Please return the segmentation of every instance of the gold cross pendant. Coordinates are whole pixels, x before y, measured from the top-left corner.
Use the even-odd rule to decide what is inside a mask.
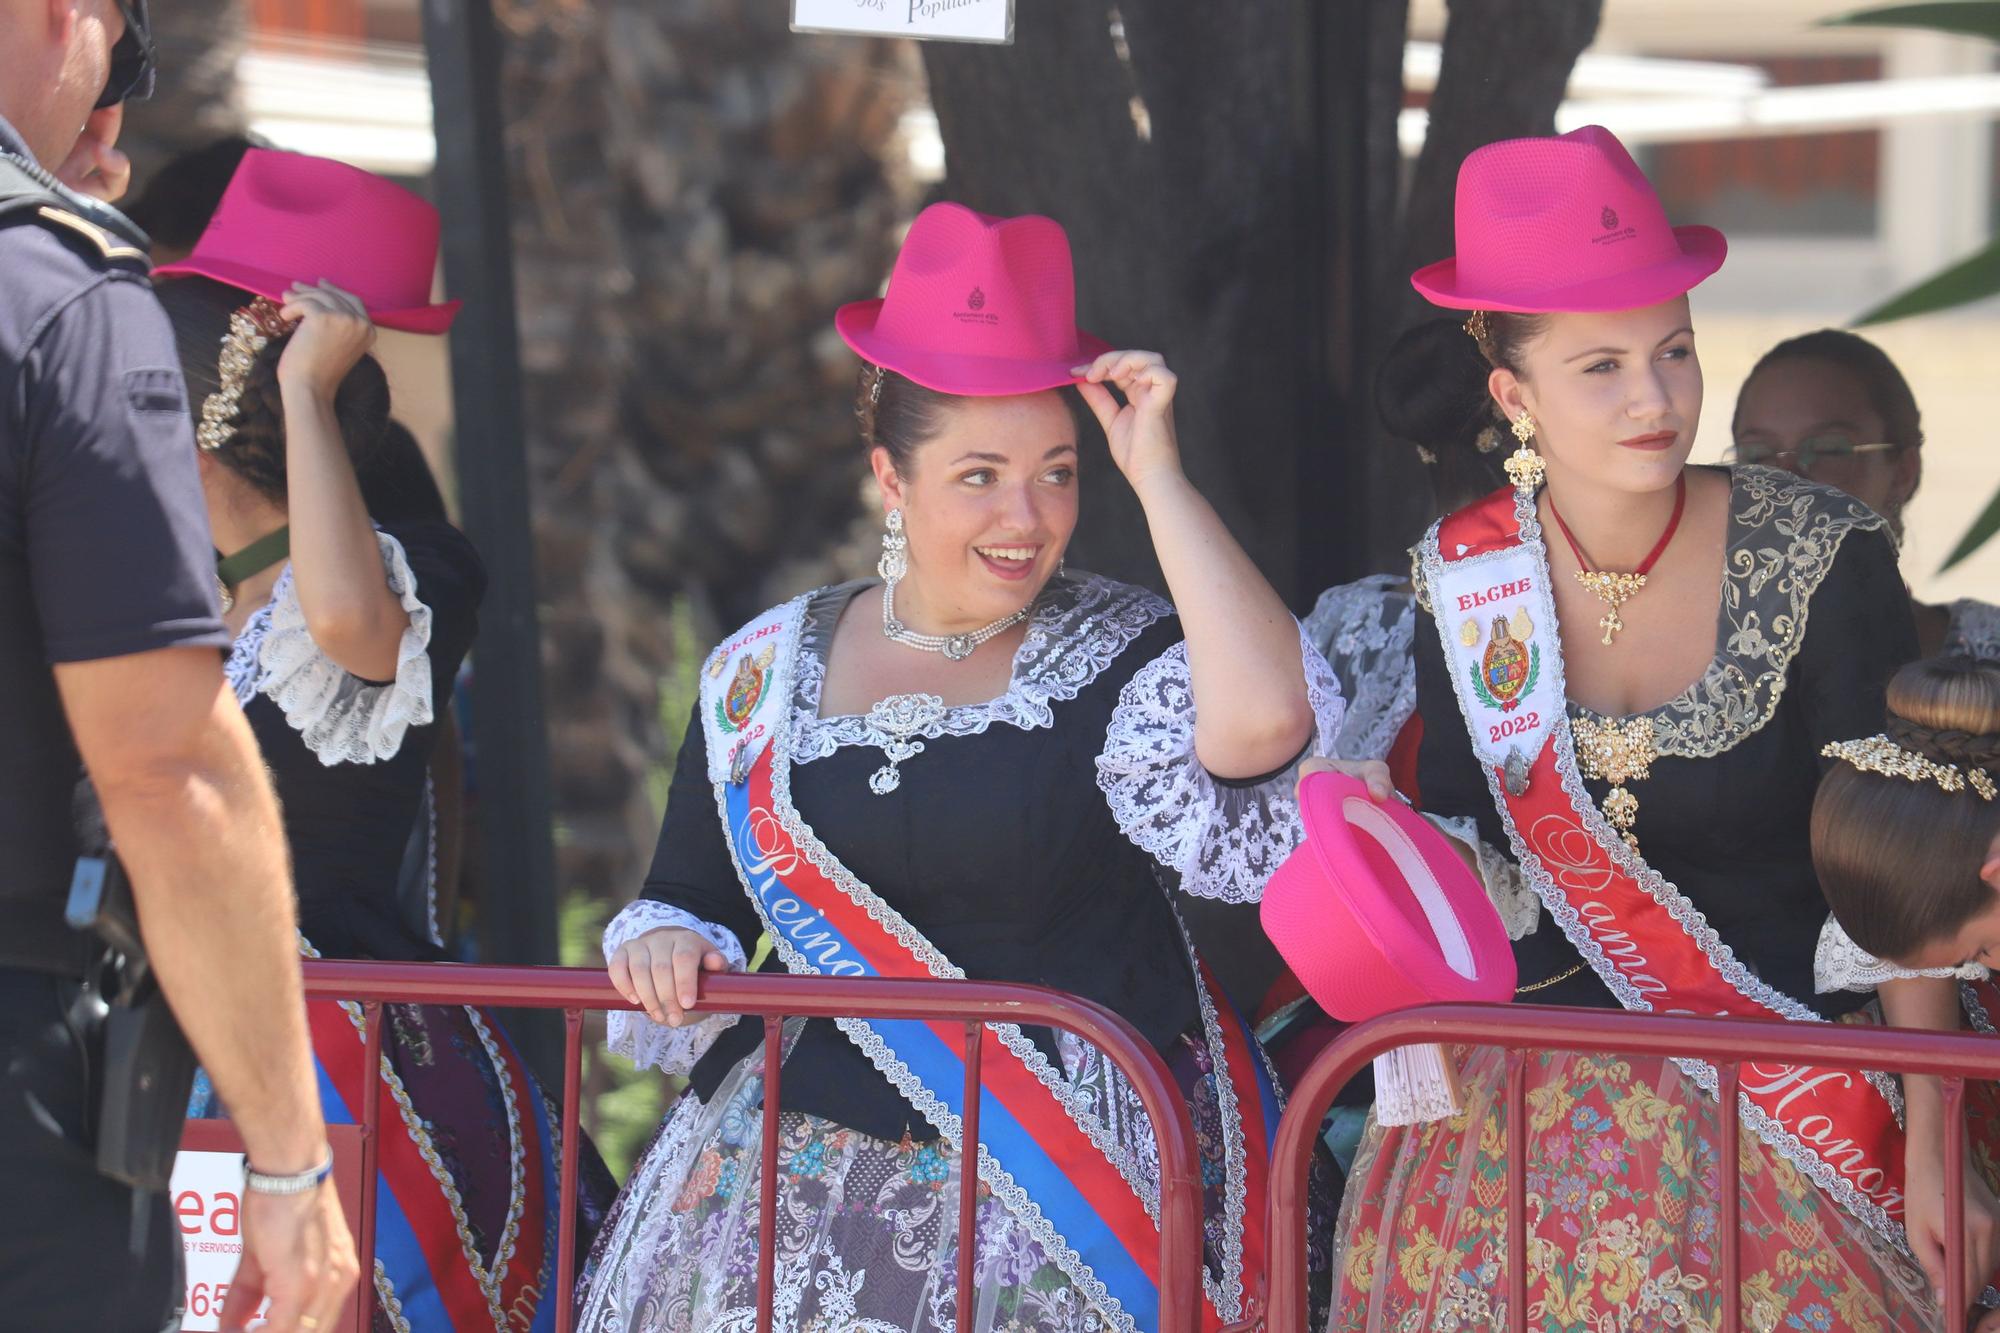
[[[1616,632],[1625,627],[1618,610],[1645,586],[1646,578],[1644,574],[1579,570],[1574,574],[1579,583],[1607,604],[1607,611],[1597,624],[1605,632],[1600,642],[1608,647],[1613,643]]]

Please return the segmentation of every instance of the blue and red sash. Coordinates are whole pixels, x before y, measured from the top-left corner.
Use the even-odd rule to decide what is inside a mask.
[[[385,1051],[376,1079],[367,1078],[359,1006],[316,1000],[307,1006],[324,1114],[330,1123],[361,1123],[365,1096],[382,1094],[377,1163],[376,1272],[369,1277],[379,1306],[392,1312],[391,1326],[415,1329],[492,1327],[538,1333],[553,1329],[555,1302],[547,1291],[554,1270],[552,1212],[557,1152],[544,1104],[519,1057],[495,1025],[484,1025],[493,1077],[499,1082],[514,1136],[513,1227],[491,1269],[476,1255],[461,1205],[427,1127],[393,1073]]]
[[[1160,1314],[1158,1209],[1059,1092],[1061,1077],[1012,1025],[991,1025],[999,1040],[983,1044],[979,1151],[963,1151],[964,1025],[954,1022],[840,1019],[838,1025],[976,1170],[1084,1294],[1133,1330],[1156,1327]],[[788,686],[799,603],[751,625],[712,660],[708,678],[718,692],[736,651],[766,654],[773,624],[781,631],[776,662],[752,663],[760,707],[707,722],[720,816],[745,886],[789,971],[813,975],[922,978],[965,975],[890,907],[841,867],[790,806],[784,740],[790,713]],[[1197,958],[1195,964],[1227,1134],[1241,1138],[1227,1190],[1241,1232],[1227,1241],[1223,1279],[1206,1283],[1202,1323],[1210,1330],[1242,1317],[1264,1271],[1265,1175],[1281,1104],[1250,1034]]]

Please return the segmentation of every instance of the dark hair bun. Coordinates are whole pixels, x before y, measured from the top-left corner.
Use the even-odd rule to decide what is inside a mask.
[[[284,505],[287,491],[284,409],[276,368],[289,342],[290,335],[269,341],[246,375],[230,440],[213,456],[268,499]],[[173,329],[194,416],[198,418],[205,398],[219,388],[219,355],[232,313],[253,299],[248,292],[202,277],[188,276],[161,282],[155,290]],[[336,393],[333,410],[352,463],[360,473],[382,441],[390,420],[391,400],[387,376],[374,356],[365,354],[345,376]]]
[[[2000,664],[1961,655],[1929,659],[1907,665],[1893,678],[1888,689],[1889,714],[1885,732],[1895,742],[1937,763],[2000,771]]]
[[[1477,434],[1493,421],[1486,385],[1488,368],[1475,343],[1455,318],[1433,318],[1409,328],[1389,347],[1375,379],[1376,409],[1387,431],[1400,438],[1439,452],[1455,448],[1473,448]]]

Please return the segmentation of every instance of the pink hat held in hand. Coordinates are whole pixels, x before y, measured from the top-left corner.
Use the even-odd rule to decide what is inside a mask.
[[[187,258],[155,270],[156,276],[201,275],[282,303],[292,284],[329,281],[359,298],[373,321],[381,327],[425,334],[446,332],[462,303],[430,303],[441,221],[436,207],[391,181],[340,162],[302,154],[253,148],[246,152],[206,229]]]
[[[1458,175],[1455,200],[1456,256],[1417,270],[1410,281],[1431,302],[1445,308],[1528,313],[1610,311],[1644,308],[1682,295],[1721,267],[1728,247],[1721,232],[1706,226],[1671,227],[1656,193],[1620,141],[1602,126],[1586,126],[1561,136],[1514,139],[1488,144],[1467,155]]]
[[[1110,350],[1109,344],[1076,328],[1072,257],[1067,234],[1055,220],[1033,215],[997,219],[948,201],[926,207],[914,221],[895,261],[885,298],[850,303],[836,312],[836,328],[845,343],[863,358],[935,391],[965,396],[999,396],[1029,393],[1077,382],[1071,370]]]
[[[1516,964],[1504,926],[1478,878],[1467,868],[1448,839],[1400,800],[1377,803],[1357,779],[1334,773],[1313,773],[1301,783],[1299,797],[1305,839],[1277,870],[1265,889],[1259,914],[1265,931],[1307,992],[1333,1017],[1350,1023],[1430,1002],[1510,1002],[1517,982]],[[1439,1048],[1408,1046],[1376,1059],[1378,1119],[1383,1124],[1408,1124],[1452,1114],[1458,1109],[1455,1080]]]

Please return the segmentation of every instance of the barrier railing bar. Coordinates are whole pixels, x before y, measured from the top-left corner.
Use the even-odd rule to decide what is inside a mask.
[[[774,1309],[778,1157],[783,1047],[781,1015],[764,1016],[763,1072],[763,1113],[761,1121],[759,1195],[758,1313],[756,1327],[759,1333],[769,1333]]]
[[[1963,1244],[1964,1228],[1964,1163],[1966,1130],[1963,1107],[1964,1079],[1957,1076],[1947,1076],[1941,1081],[1945,1134],[1945,1196],[1947,1230],[1945,1300],[1946,1326],[1949,1333],[1965,1333],[1967,1322]]]
[[[1269,1218],[1271,1290],[1269,1333],[1308,1333],[1306,1309],[1304,1185],[1320,1123],[1338,1091],[1378,1054],[1407,1045],[1472,1045],[1515,1051],[1614,1051],[1627,1056],[1690,1057],[1720,1063],[1774,1058],[1788,1064],[1933,1075],[1959,1083],[1959,1093],[1946,1104],[1953,1131],[1947,1139],[1947,1207],[1954,1227],[1952,1247],[1962,1246],[1963,1134],[1962,1079],[2000,1079],[2000,1046],[1989,1035],[1766,1019],[1698,1017],[1585,1010],[1549,1006],[1456,1004],[1425,1006],[1383,1015],[1345,1031],[1314,1060],[1293,1090],[1273,1148]],[[1965,1327],[1961,1310],[1951,1327]]]
[[[1042,1026],[1069,1031],[1100,1050],[1123,1073],[1154,1127],[1160,1171],[1160,1333],[1195,1333],[1201,1311],[1202,1195],[1189,1112],[1162,1057],[1129,1022],[1096,1002],[1033,985],[963,981],[794,977],[782,975],[704,974],[691,1013],[752,1015],[766,1020],[766,1104],[777,1105],[782,1018],[864,1018]],[[628,1011],[638,1008],[616,993],[603,969],[306,960],[303,965],[307,999],[450,1005]],[[372,1273],[374,1158],[370,1139],[364,1143],[364,1266]],[[775,1202],[763,1208],[763,1223],[775,1226]],[[368,1058],[379,1068],[379,1028]],[[766,1133],[775,1134],[775,1117],[766,1117]],[[762,1255],[771,1256],[774,1245],[762,1244]],[[774,1190],[774,1170],[764,1176]]]
[[[1717,1103],[1720,1122],[1719,1137],[1721,1195],[1718,1210],[1718,1228],[1722,1242],[1722,1284],[1727,1295],[1722,1307],[1722,1333],[1741,1333],[1741,1291],[1740,1118],[1738,1098],[1740,1083],[1740,1065],[1730,1062],[1717,1066]]]
[[[583,1011],[573,1006],[565,1010],[564,1086],[562,1104],[562,1151],[559,1181],[576,1182],[579,1154]],[[576,1230],[576,1189],[562,1188],[558,1214],[557,1291],[565,1294],[556,1306],[555,1333],[570,1333],[573,1326],[574,1255]]]
[[[375,1289],[374,1258],[375,1252],[377,1173],[376,1160],[380,1145],[379,1111],[382,1082],[379,1076],[383,1012],[380,1000],[371,999],[363,1003],[364,1029],[364,1069],[368,1083],[359,1110],[362,1128],[362,1169],[358,1244],[361,1269],[357,1301],[364,1309],[371,1306]]]
[[[1508,1053],[1506,1064],[1507,1186],[1510,1216],[1525,1217],[1526,1201],[1525,1179],[1526,1135],[1525,1072],[1526,1052],[1515,1050]],[[1509,1227],[1507,1241],[1509,1325],[1513,1333],[1527,1333],[1527,1270],[1525,1229]]]
[[[978,1179],[978,1152],[981,1093],[980,1077],[984,1027],[978,1023],[967,1023],[966,1028],[963,1130],[958,1177],[959,1207],[957,1279],[955,1315],[957,1326],[969,1331],[975,1328],[974,1295],[974,1261],[977,1253],[976,1210]]]

